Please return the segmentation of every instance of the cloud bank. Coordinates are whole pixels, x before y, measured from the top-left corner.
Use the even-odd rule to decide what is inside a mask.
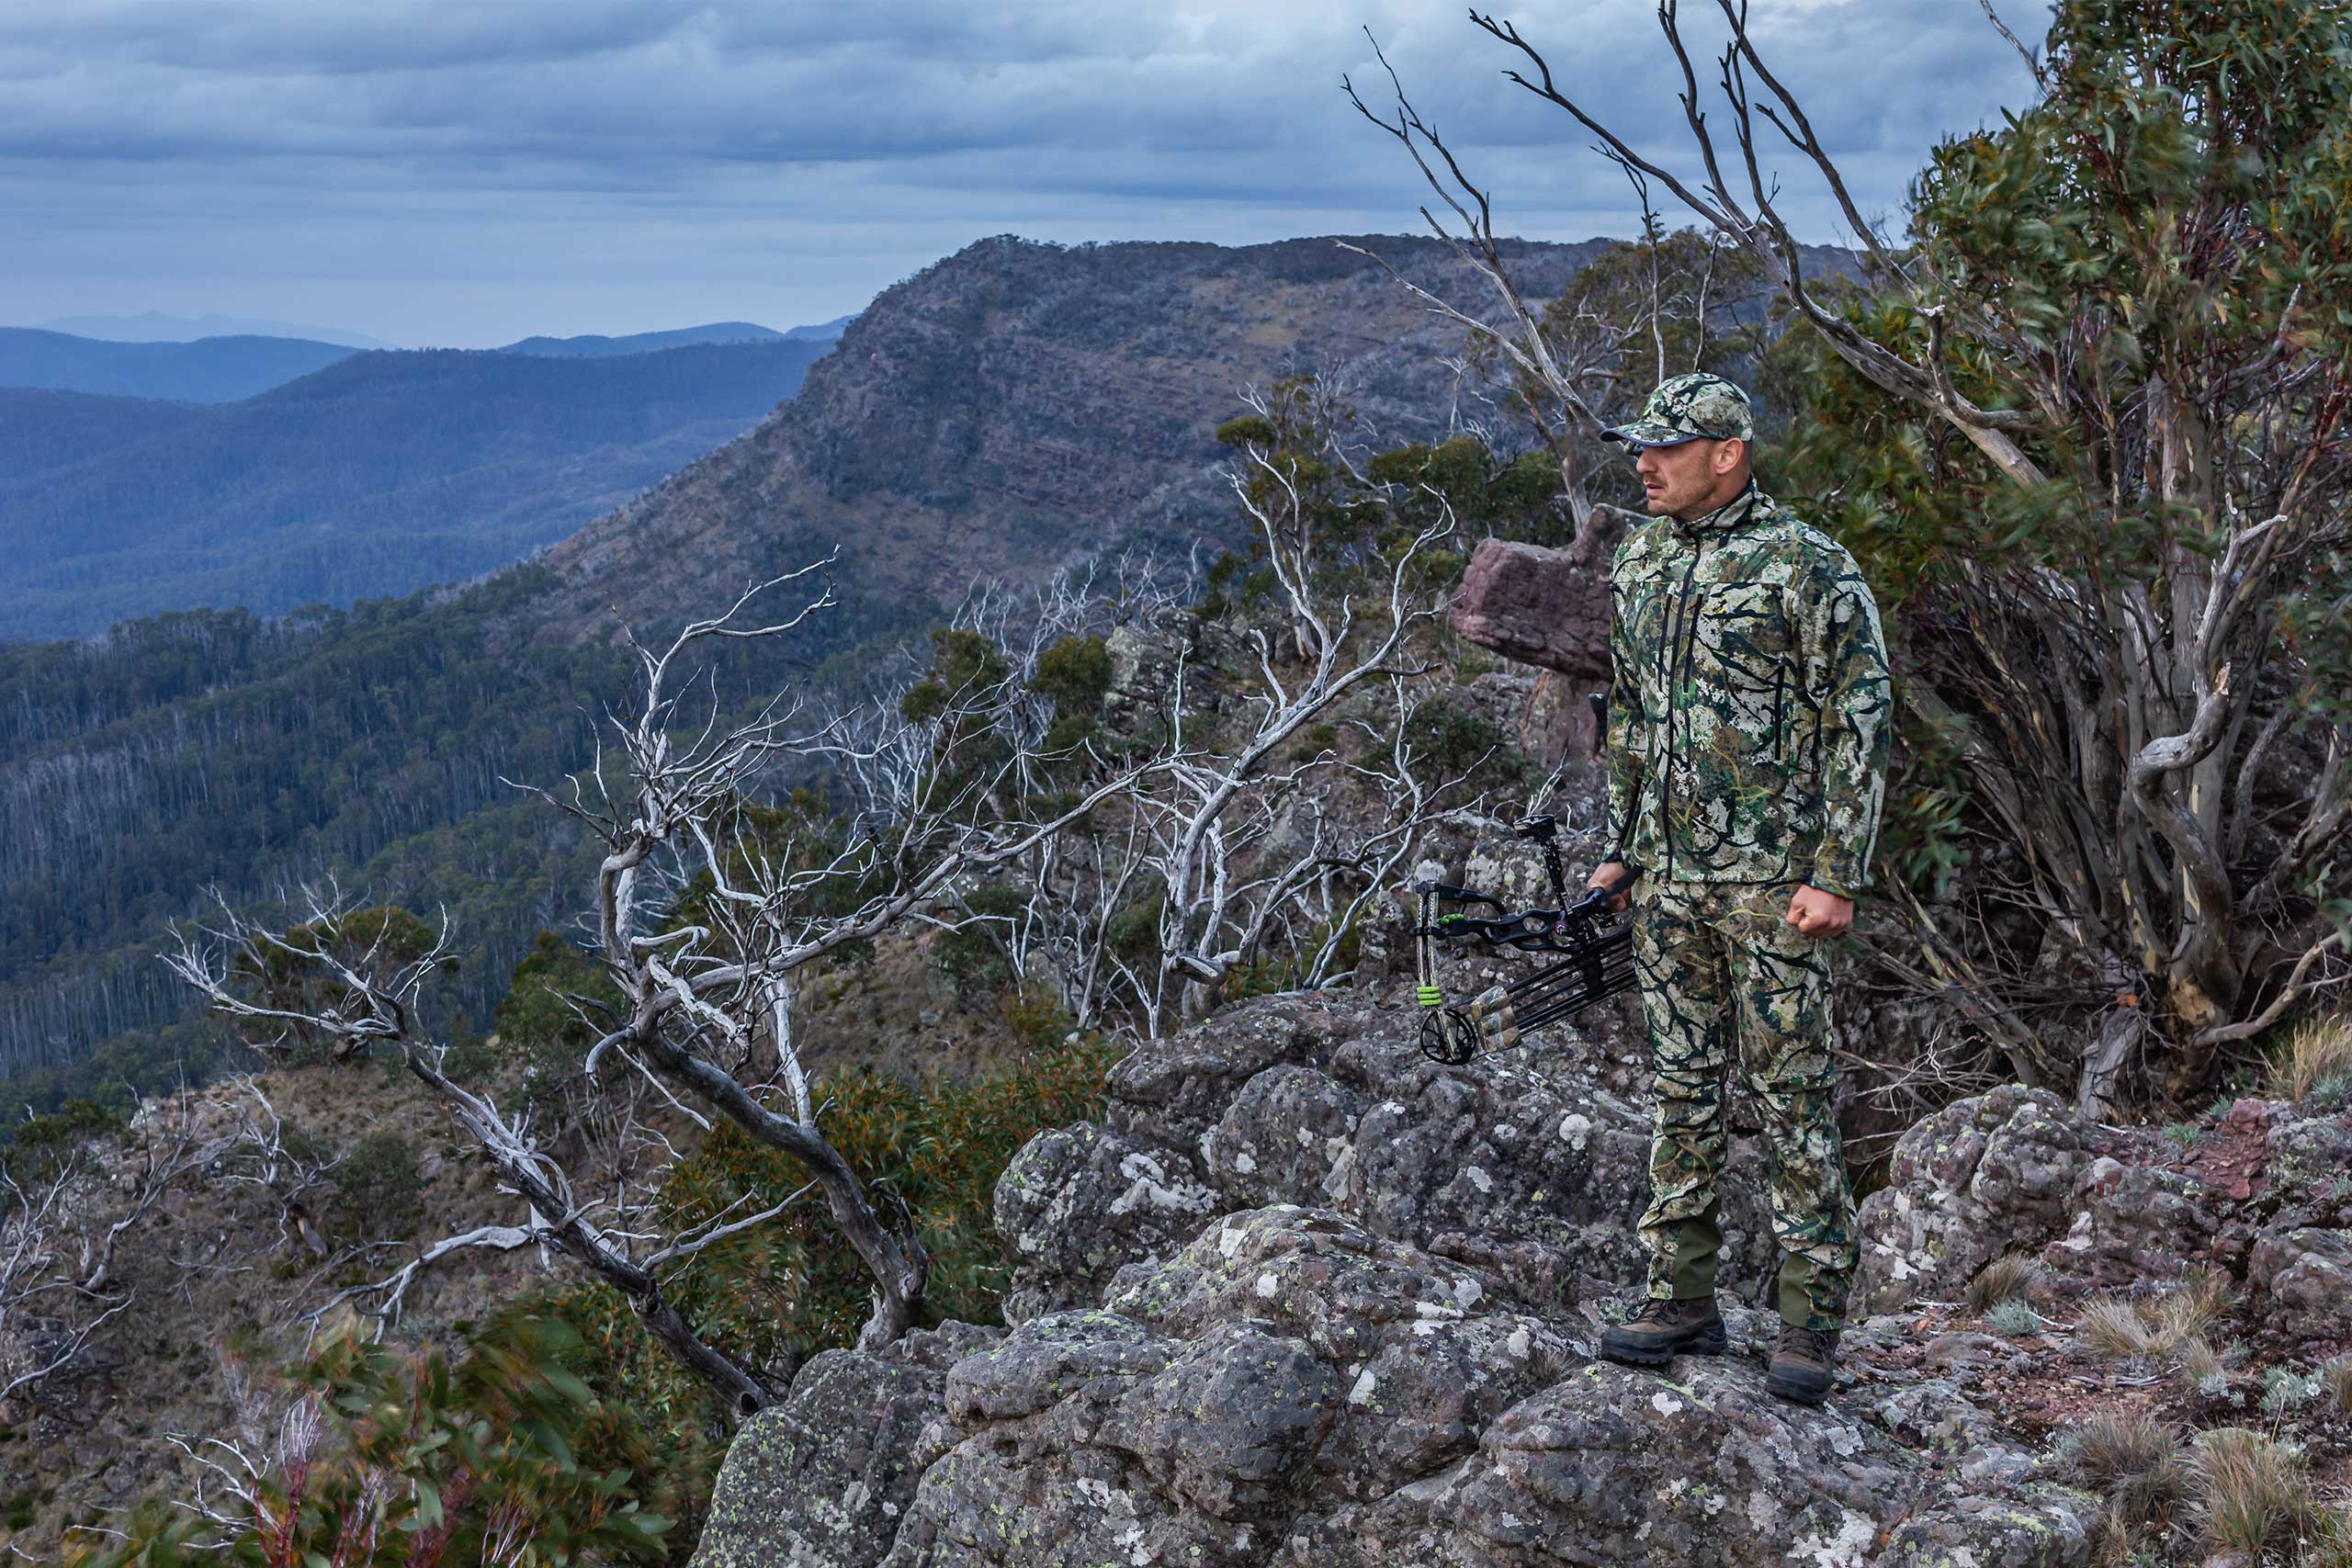
[[[1340,95],[1340,75],[1385,90],[1363,28],[1376,36],[1419,106],[1496,192],[1500,227],[1544,239],[1630,232],[1637,211],[1626,185],[1566,115],[1500,79],[1510,52],[1437,0],[1373,0],[1354,9],[1283,0],[1199,0],[1128,8],[1065,2],[657,5],[645,0],[377,0],[364,7],[277,0],[72,0],[0,14],[0,272],[6,320],[152,309],[322,319],[398,342],[489,344],[536,332],[627,332],[745,316],[782,326],[854,310],[877,288],[982,234],[1010,231],[1045,239],[1202,238],[1238,243],[1303,233],[1412,230],[1423,192],[1410,164]],[[1751,26],[1768,59],[1798,93],[1868,209],[1899,222],[1906,184],[1932,142],[2027,101],[2027,73],[1970,0],[1754,0]],[[1682,160],[1679,73],[1644,0],[1545,0],[1510,16],[1544,49],[1570,91],[1646,151]],[[1811,238],[1838,238],[1829,206],[1791,155],[1782,168]],[[2012,7],[2007,20],[2030,38],[2041,16]]]

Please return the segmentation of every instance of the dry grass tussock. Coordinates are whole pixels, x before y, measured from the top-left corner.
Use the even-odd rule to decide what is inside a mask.
[[[2272,1069],[2271,1087],[2274,1094],[2301,1105],[2309,1100],[2321,1087],[2333,1081],[2352,1081],[2352,1013],[2310,1017],[2296,1027]]]
[[[1986,1264],[1967,1285],[1964,1299],[1968,1312],[1980,1317],[2004,1303],[2014,1301],[2032,1302],[2043,1294],[2044,1285],[2039,1263],[2029,1254],[2011,1253]]]
[[[2094,1348],[2120,1359],[2170,1355],[2199,1339],[2227,1313],[2229,1303],[2227,1279],[2216,1272],[2200,1270],[2186,1276],[2177,1287],[2154,1301],[2137,1303],[2111,1294],[2092,1299],[2083,1309],[2076,1330],[2080,1337]]]
[[[2315,1505],[2305,1469],[2297,1451],[2259,1432],[2243,1427],[2215,1427],[2199,1435],[2195,1465],[2199,1518],[2211,1545],[2260,1561],[2266,1552],[2292,1545],[2300,1537],[2315,1536],[2324,1522]]]
[[[2319,1371],[2325,1383],[2329,1400],[2336,1411],[2352,1416],[2352,1356],[2335,1358],[2323,1365]]]
[[[2207,1338],[2200,1335],[2192,1337],[2179,1346],[2178,1356],[2181,1370],[2193,1386],[2204,1392],[2218,1381],[2225,1383],[2228,1374],[2227,1359]]]
[[[2145,1528],[2165,1522],[2192,1490],[2199,1474],[2175,1427],[2142,1412],[2106,1411],[2087,1416],[2072,1433],[2066,1449],[2073,1470],[2107,1497],[2106,1533],[2112,1541],[2128,1542]]]

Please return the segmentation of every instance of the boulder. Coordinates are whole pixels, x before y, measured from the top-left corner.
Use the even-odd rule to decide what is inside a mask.
[[[2085,1167],[2072,1201],[2076,1214],[2065,1235],[2042,1252],[2051,1274],[2087,1287],[2114,1288],[2139,1280],[2177,1281],[2188,1269],[2210,1261],[2225,1205],[2198,1171],[2100,1156]]]
[[[2264,1318],[2265,1325],[2303,1337],[2339,1340],[2352,1336],[2352,1230],[2275,1224],[2256,1236],[2248,1258],[2247,1280],[2268,1297],[2271,1304]]]
[[[1452,621],[1454,630],[1466,640],[1521,662],[1568,674],[1607,681],[1611,671],[1609,647],[1611,608],[1606,554],[1584,562],[1564,551],[1489,536],[1476,545],[1453,601]]]
[[[1009,1323],[1093,1300],[1122,1265],[1163,1255],[1193,1237],[1220,1204],[1191,1155],[1166,1145],[1144,1143],[1107,1126],[1081,1123],[1043,1134],[1023,1146],[1000,1178],[992,1199],[995,1223],[1005,1242],[1012,1270],[1002,1309]]]
[[[1896,1145],[1887,1185],[1862,1201],[1858,1217],[1861,1253],[1851,1303],[1857,1316],[1896,1311],[1917,1297],[1951,1300],[1987,1262],[2012,1251],[2038,1250],[2070,1229],[2075,1179],[2109,1143],[2099,1126],[2049,1092],[2007,1084],[1953,1104],[1913,1126]]]
[[[952,1322],[934,1331],[915,1331],[878,1354],[840,1349],[819,1353],[799,1371],[787,1399],[747,1421],[730,1447],[717,1482],[710,1513],[692,1562],[695,1568],[869,1568],[889,1551],[923,1467],[922,1438],[944,1413],[947,1367],[1000,1337],[1003,1331]]]
[[[1725,1359],[1685,1358],[1667,1376],[1593,1362],[1510,1411],[1486,1433],[1476,1464],[1450,1498],[1460,1563],[1477,1566],[1536,1562],[1685,1562],[1781,1568],[1789,1562],[1863,1564],[1887,1524],[1911,1511],[1926,1491],[1917,1462],[1908,1452],[1847,1414],[1797,1408],[1767,1393],[1754,1366]]]

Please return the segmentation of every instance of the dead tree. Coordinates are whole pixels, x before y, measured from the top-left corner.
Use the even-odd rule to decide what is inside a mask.
[[[933,917],[958,882],[1014,860],[1134,780],[1132,772],[1100,780],[1059,811],[1035,820],[1006,810],[1024,758],[996,723],[1011,698],[1001,680],[955,693],[921,722],[900,718],[887,699],[819,723],[780,696],[733,720],[713,691],[698,726],[682,705],[696,687],[688,662],[707,645],[784,635],[832,603],[830,584],[782,617],[760,622],[749,614],[762,595],[820,572],[824,562],[754,585],[721,615],[692,622],[660,647],[630,639],[644,678],[634,714],[612,719],[615,754],[542,797],[584,824],[605,846],[590,894],[600,961],[623,998],[622,1014],[587,1053],[591,1081],[637,1080],[654,1087],[669,1113],[707,1129],[723,1116],[757,1142],[795,1156],[812,1175],[808,1187],[760,1212],[726,1212],[688,1235],[664,1234],[626,1196],[592,1197],[521,1115],[449,1076],[447,1046],[418,1016],[418,997],[449,956],[447,918],[431,950],[394,967],[329,941],[345,911],[317,901],[298,935],[262,930],[228,909],[206,943],[186,935],[166,962],[220,1010],[282,1041],[304,1032],[391,1052],[441,1102],[530,1212],[526,1223],[447,1240],[378,1288],[379,1301],[395,1307],[417,1267],[462,1245],[513,1246],[516,1229],[616,1288],[658,1343],[741,1412],[763,1407],[776,1393],[767,1376],[701,1337],[664,1293],[665,1274],[716,1241],[771,1220],[805,1194],[820,1194],[871,1280],[873,1309],[858,1343],[879,1348],[912,1324],[929,1262],[906,1217],[888,1219],[823,1130],[791,1024],[794,976],[853,943]],[[779,763],[827,762],[857,791],[844,830],[764,837],[751,808]],[[294,962],[322,978],[333,999],[321,1010],[288,1009],[238,986],[239,957],[247,971]],[[642,1118],[631,1136],[662,1136]]]
[[[1418,761],[1401,740],[1412,716],[1411,678],[1426,673],[1413,639],[1435,622],[1442,598],[1414,583],[1424,553],[1456,532],[1453,510],[1442,495],[1427,490],[1428,518],[1385,559],[1374,554],[1353,563],[1298,521],[1307,511],[1297,468],[1256,445],[1243,445],[1240,466],[1227,475],[1239,505],[1254,524],[1292,645],[1280,656],[1262,626],[1244,634],[1256,671],[1243,681],[1238,704],[1214,725],[1187,706],[1193,667],[1180,660],[1165,709],[1171,744],[1168,762],[1125,803],[1142,823],[1140,866],[1159,898],[1157,969],[1147,975],[1128,966],[1129,995],[1155,1032],[1170,1011],[1187,1021],[1203,1014],[1231,971],[1257,955],[1271,932],[1292,926],[1304,897],[1319,888],[1328,908],[1333,877],[1344,874],[1363,893],[1410,850],[1425,822],[1433,792],[1415,776]],[[1396,707],[1384,717],[1395,739],[1350,769],[1329,747],[1293,758],[1294,738],[1357,694],[1385,688]],[[1323,811],[1324,785],[1352,771],[1357,788],[1382,802],[1374,829],[1354,831]],[[1351,895],[1343,918],[1352,920],[1365,906]],[[1321,976],[1331,943],[1307,967]],[[1366,592],[1361,612],[1353,590]]]
[[[70,1371],[109,1321],[131,1305],[133,1295],[116,1276],[119,1242],[147,1218],[173,1181],[205,1157],[184,1104],[162,1102],[146,1110],[125,1130],[11,1150],[0,1161],[0,1410],[16,1395],[49,1378]]]

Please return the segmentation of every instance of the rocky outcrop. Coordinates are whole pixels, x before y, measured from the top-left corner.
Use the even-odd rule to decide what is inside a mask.
[[[2241,1099],[2202,1127],[2177,1123],[2174,1135],[2104,1127],[2049,1094],[2007,1086],[1953,1105],[1914,1126],[1898,1144],[1888,1184],[1860,1206],[1863,1253],[1854,1299],[1858,1313],[1891,1313],[1919,1301],[1955,1299],[1983,1266],[2010,1253],[2032,1257],[2051,1285],[2073,1291],[2163,1288],[2201,1269],[2243,1284],[2256,1321],[2273,1339],[2333,1347],[2352,1337],[2352,1116]]]
[[[1996,1335],[1946,1333],[1921,1356],[1908,1318],[1883,1314],[1849,1327],[1844,1376],[1827,1405],[1806,1410],[1767,1394],[1761,1371],[1777,1319],[1761,1310],[1773,1264],[1750,1139],[1736,1138],[1724,1213],[1734,1353],[1644,1371],[1596,1360],[1596,1337],[1641,1278],[1630,1231],[1645,1192],[1646,1126],[1625,1085],[1637,1047],[1623,1019],[1594,1014],[1537,1052],[1443,1068],[1419,1056],[1408,1009],[1286,997],[1238,1006],[1177,1038],[1142,1045],[1114,1070],[1102,1117],[1033,1140],[1000,1181],[997,1214],[1009,1251],[1008,1330],[944,1357],[935,1342],[888,1358],[820,1357],[731,1456],[721,1493],[730,1519],[783,1507],[778,1552],[831,1542],[842,1564],[935,1565],[1558,1563],[2073,1564],[2086,1562],[2098,1507],[2003,1433],[1990,1401],[2023,1354]],[[2068,1238],[2071,1203],[2113,1140],[2050,1097],[2010,1089],[1955,1107],[1907,1140],[1899,1195],[1875,1194],[1869,1210],[1881,1288],[1908,1300],[1962,1282],[1986,1255]]]
[[[1606,508],[1595,517],[1600,531],[1585,555],[1494,537],[1479,541],[1453,598],[1450,621],[1461,637],[1542,672],[1502,728],[1514,735],[1522,751],[1549,767],[1567,757],[1589,761],[1601,748],[1589,703],[1594,694],[1605,694],[1611,682],[1609,559],[1623,521]]]
[[[1862,1262],[1833,1396],[1816,1410],[1770,1396],[1761,1375],[1776,1326],[1762,1153],[1735,1111],[1722,1216],[1731,1354],[1637,1371],[1597,1359],[1598,1335],[1641,1289],[1633,1225],[1647,1196],[1646,1051],[1630,1002],[1596,1010],[1532,1048],[1445,1067],[1421,1057],[1394,931],[1367,936],[1355,994],[1258,998],[1130,1054],[1112,1071],[1098,1117],[1033,1139],[1000,1179],[995,1217],[1007,1247],[1006,1329],[866,1358],[820,1358],[731,1457],[721,1494],[734,1519],[782,1508],[778,1551],[832,1547],[855,1567],[1315,1563],[1316,1568],[1629,1563],[1815,1564],[1822,1568],[2047,1568],[2088,1563],[2105,1505],[2073,1487],[2055,1442],[2099,1373],[2079,1359],[2055,1371],[2040,1329],[2003,1334],[1951,1307],[1984,1264],[2014,1253],[2035,1258],[2046,1297],[2161,1287],[2199,1269],[2224,1273],[2252,1328],[2310,1364],[2351,1346],[2352,1115],[2246,1100],[2166,1132],[2100,1125],[2053,1095],[2010,1085],[1955,1103],[1907,1130],[1860,1215]],[[1464,813],[1436,824],[1427,844],[1443,877],[1532,899],[1541,874],[1500,822]],[[2214,1418],[2233,1420],[2266,1390],[2254,1369],[2223,1373]],[[1471,959],[1442,976],[1450,991],[1476,989],[1502,966]]]
[[[1545,670],[1606,681],[1611,672],[1609,648],[1611,612],[1606,550],[1587,560],[1565,551],[1490,536],[1477,544],[1453,600],[1451,623],[1463,638],[1515,660]]]

